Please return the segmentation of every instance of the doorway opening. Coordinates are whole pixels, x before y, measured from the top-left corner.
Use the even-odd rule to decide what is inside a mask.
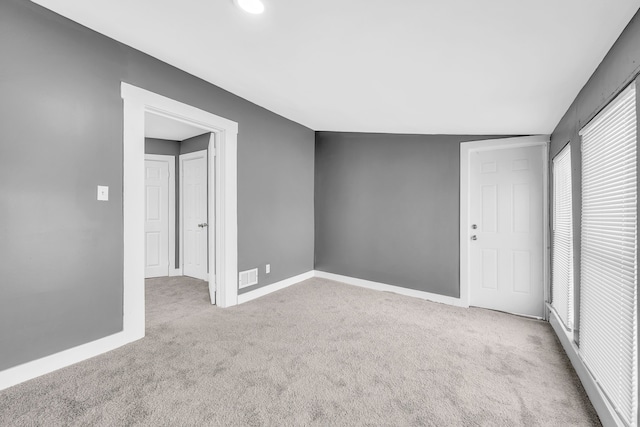
[[[122,82],[121,92],[124,103],[124,169],[123,173],[124,237],[124,298],[123,331],[129,342],[143,337],[145,333],[145,231],[145,134],[147,122],[158,119],[171,121],[175,124],[197,129],[200,134],[209,134],[213,145],[207,152],[207,163],[213,167],[205,180],[211,194],[206,203],[208,212],[214,220],[208,222],[203,235],[206,239],[206,262],[212,273],[209,278],[209,284],[216,295],[217,304],[221,307],[237,305],[237,123],[185,104]]]
[[[145,311],[147,327],[167,321],[188,313],[199,311],[216,302],[215,265],[211,266],[208,261],[209,244],[208,225],[215,224],[214,212],[209,212],[209,198],[215,200],[214,187],[208,185],[209,175],[215,172],[215,165],[209,165],[208,152],[215,149],[215,135],[209,132],[203,133],[203,129],[146,111],[145,116]]]

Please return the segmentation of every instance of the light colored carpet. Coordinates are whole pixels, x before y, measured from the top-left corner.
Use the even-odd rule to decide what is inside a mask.
[[[181,277],[167,277],[147,279],[145,286],[145,318],[147,331],[158,325],[213,308],[211,304],[208,287],[208,282],[193,278],[179,276]]]
[[[185,286],[199,296],[188,297],[183,311],[171,300],[164,320],[150,300],[148,306],[155,314],[147,329],[146,338],[109,353],[0,392],[0,425],[105,425],[271,425],[276,426],[319,425],[534,426],[599,425],[599,421],[548,323],[480,309],[461,309],[402,296],[363,289],[320,279],[313,279],[236,307],[223,310],[207,304],[205,287]],[[192,303],[199,298],[208,307],[196,310]],[[159,294],[169,295],[154,283]],[[148,298],[155,298],[150,288]]]

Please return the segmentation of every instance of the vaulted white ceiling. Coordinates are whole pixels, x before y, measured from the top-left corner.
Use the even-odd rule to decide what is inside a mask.
[[[550,133],[640,5],[640,0],[264,0],[267,9],[263,15],[245,15],[229,0],[36,0],[33,1],[84,25],[186,71],[290,119],[317,130],[404,133],[487,134],[525,134]]]

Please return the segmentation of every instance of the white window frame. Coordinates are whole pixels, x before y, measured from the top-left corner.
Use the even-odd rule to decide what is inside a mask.
[[[574,251],[573,244],[573,225],[571,175],[571,149],[569,143],[553,158],[553,186],[552,239],[551,297],[551,307],[558,315],[568,333],[572,332],[574,325],[574,270],[573,255]],[[569,220],[567,242],[560,242],[569,246],[565,249],[556,244],[557,240],[558,214],[558,204],[560,200],[569,200]],[[568,195],[561,195],[560,181],[562,173],[568,173]],[[561,283],[565,278],[559,278],[556,274],[558,267],[566,269],[568,275],[566,279],[567,283]],[[564,293],[567,299],[558,305],[555,300],[555,296],[559,296]],[[561,289],[564,291],[557,294],[556,289]],[[568,166],[568,170],[564,169]]]

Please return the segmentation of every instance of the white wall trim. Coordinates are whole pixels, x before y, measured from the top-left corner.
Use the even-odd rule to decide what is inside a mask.
[[[256,299],[285,288],[311,278],[315,277],[315,271],[311,271],[304,273],[260,288],[238,295],[238,304],[240,304]]]
[[[543,164],[543,229],[544,233],[543,242],[544,252],[543,256],[544,298],[546,303],[549,294],[550,246],[548,184],[548,158],[550,135],[538,135],[534,136],[507,138],[466,142],[461,143],[460,148],[460,280],[460,298],[468,308],[470,302],[469,269],[470,230],[468,226],[469,222],[470,157],[471,152],[534,146],[545,146]],[[543,315],[548,316],[546,307]]]
[[[0,372],[0,391],[5,389],[40,376],[118,348],[130,342],[128,337],[123,331],[115,334],[84,344],[29,362],[1,371]]]
[[[422,291],[402,287],[394,285],[387,284],[346,276],[320,271],[315,270],[315,277],[331,280],[374,290],[390,292],[398,294],[449,305],[466,308],[468,307],[462,299],[453,297]]]
[[[144,177],[143,170],[145,113],[151,113],[182,122],[215,134],[216,142],[216,170],[221,172],[216,184],[216,205],[220,207],[215,223],[216,246],[215,259],[210,259],[215,265],[218,294],[217,303],[222,307],[237,305],[237,139],[238,127],[237,123],[211,113],[123,82],[121,86],[121,93],[124,103],[124,170],[123,174],[124,242],[124,314],[123,325],[124,333],[133,340],[143,338],[145,331],[144,310],[144,241],[142,231],[144,227]]]
[[[219,212],[222,208],[221,204],[217,203],[217,194],[219,190],[215,184],[223,179],[217,175],[219,169],[216,165],[216,133],[211,133],[209,137],[209,141],[207,149],[207,222],[215,225],[212,227],[208,227],[208,262],[207,269],[209,293],[212,304],[218,304],[218,294],[217,290],[218,286],[218,280],[216,276],[217,267],[216,263],[219,258],[217,255],[218,247],[218,237],[216,224],[218,223],[216,218],[224,218],[224,215]]]
[[[175,164],[175,156],[169,155],[145,154],[145,160],[150,160],[164,162],[168,163],[169,176],[168,195],[169,212],[168,213],[168,237],[169,251],[168,255],[169,259],[168,270],[168,276],[171,276],[171,272],[175,270],[175,248],[176,244],[175,240],[176,236],[175,222],[176,200],[175,191],[176,187]]]
[[[384,291],[449,305],[466,308],[461,299],[423,291],[415,290],[398,286],[356,278],[317,270],[313,270],[242,294],[238,295],[238,305],[261,297],[314,277],[331,280],[351,285],[379,291]]]
[[[182,276],[183,275],[182,268],[177,268],[169,271],[169,276],[172,277]]]
[[[617,414],[615,410],[601,390],[596,381],[580,357],[578,348],[570,338],[555,311],[551,309],[549,321],[555,333],[558,337],[565,352],[568,356],[579,378],[601,421],[604,426],[612,426],[625,427],[624,423]]]

